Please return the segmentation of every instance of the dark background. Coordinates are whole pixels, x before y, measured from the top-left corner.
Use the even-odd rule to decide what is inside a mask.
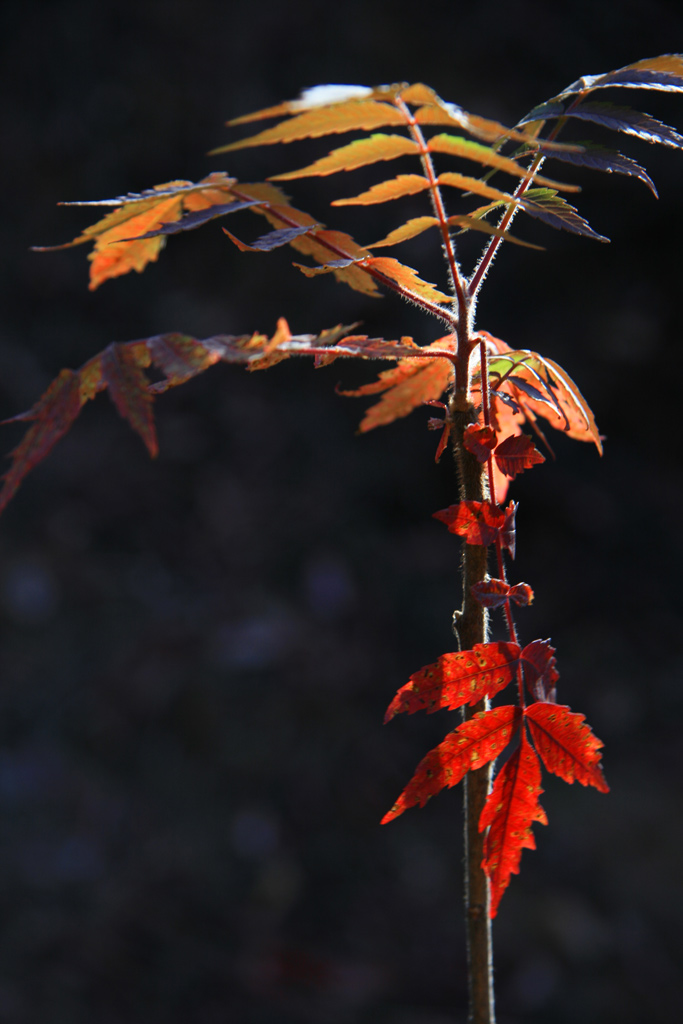
[[[368,367],[336,365],[323,371],[288,363],[261,375],[221,366],[157,402],[161,455],[154,464],[105,397],[86,409],[70,435],[20,489],[0,528],[0,1021],[9,1024],[462,1024],[466,1019],[459,793],[449,792],[383,829],[377,825],[423,754],[457,721],[453,715],[417,716],[382,727],[383,708],[410,673],[454,646],[448,623],[458,597],[458,544],[430,514],[457,499],[448,459],[435,468],[426,411],[363,438],[353,436],[363,403],[334,395],[334,384],[369,380]],[[609,797],[548,778],[543,803],[551,820],[505,897],[494,927],[500,1024],[658,1024],[676,1019],[681,1000],[682,696],[679,300],[682,154],[624,139],[622,149],[647,164],[661,192],[658,203],[639,182],[552,167],[555,175],[584,183],[581,209],[611,247],[518,222],[518,231],[548,246],[544,255],[508,247],[498,258],[480,304],[479,326],[558,360],[579,383],[608,439],[603,461],[588,446],[553,437],[558,459],[519,479],[517,576],[534,586],[537,603],[518,617],[524,639],[552,636],[561,669],[560,700],[584,712],[605,744]],[[91,212],[56,208],[58,200],[97,199],[223,168],[248,181],[300,165],[333,147],[326,142],[207,159],[205,151],[230,139],[224,119],[277,102],[319,82],[425,81],[467,109],[511,123],[575,78],[683,47],[679,5],[637,2],[599,5],[246,2],[14,2],[3,7],[0,413],[9,417],[29,407],[62,365],[77,366],[109,343],[176,329],[198,335],[272,329],[280,314],[299,332],[362,318],[369,333],[431,341],[440,329],[390,297],[373,303],[326,278],[307,282],[291,265],[291,252],[240,255],[215,226],[171,240],[159,263],[88,293],[85,249],[38,256],[27,247],[69,240],[92,219]],[[376,172],[291,187],[295,200],[337,228],[347,222],[328,200],[359,191]],[[623,92],[615,98],[683,126],[682,97]],[[420,240],[395,252],[433,281],[442,272]],[[253,239],[261,225],[245,214],[230,227]],[[359,218],[358,240],[378,237],[373,219]],[[10,425],[2,433],[8,451],[22,434]]]

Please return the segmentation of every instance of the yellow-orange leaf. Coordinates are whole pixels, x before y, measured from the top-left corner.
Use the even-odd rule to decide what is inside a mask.
[[[384,257],[373,257],[364,261],[365,265],[369,266],[394,281],[398,284],[422,298],[432,302],[440,303],[452,301],[452,297],[445,294],[430,284],[420,279],[416,270],[392,258]]]
[[[463,138],[446,134],[439,134],[429,140],[427,148],[431,151],[461,157],[488,166],[492,167],[519,178],[525,178],[529,171],[515,162],[516,161],[502,155],[491,148]],[[537,174],[533,178],[537,184],[555,188],[559,190],[576,192],[581,190],[579,186],[559,183]]]
[[[477,194],[489,199],[507,203],[513,202],[513,198],[510,194],[495,188],[476,178],[452,172],[445,172],[440,174],[437,180],[440,185],[449,185],[465,191]]]
[[[415,194],[429,188],[429,180],[423,176],[412,174],[404,174],[373,186],[368,190],[356,196],[343,199],[335,200],[331,205],[336,206],[359,205],[370,205],[395,199],[407,195]]]
[[[369,100],[352,100],[331,106],[323,106],[308,110],[254,136],[223,146],[211,151],[211,156],[248,147],[289,142],[304,139],[358,130],[370,130],[381,127],[405,124],[405,119],[398,109],[386,103]]]
[[[154,230],[164,224],[175,221],[180,217],[182,210],[182,196],[174,196],[165,199],[141,213],[132,212],[130,217],[100,234],[96,241],[94,250],[88,257],[92,262],[89,289],[94,291],[103,281],[128,273],[131,269],[141,273],[148,263],[156,261],[165,241],[164,236],[135,240],[134,235],[141,235]]]
[[[491,225],[486,221],[472,215],[455,215],[448,218],[448,224],[461,227],[465,230],[473,230],[504,239],[514,244],[544,252],[544,247],[527,242],[514,236],[507,231]]]
[[[366,139],[361,139],[334,150],[328,155],[301,169],[273,176],[270,180],[290,180],[310,176],[325,176],[341,171],[348,171],[380,161],[394,159],[403,155],[412,155],[418,152],[418,145],[407,137],[377,133]]]
[[[429,216],[424,216],[411,219],[399,227],[390,232],[385,238],[377,242],[370,244],[368,248],[375,248],[393,245],[415,237],[431,227],[439,224],[438,218]]]

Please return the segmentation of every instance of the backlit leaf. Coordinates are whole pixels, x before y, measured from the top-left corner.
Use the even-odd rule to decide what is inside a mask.
[[[521,710],[512,706],[504,706],[477,713],[473,718],[463,723],[423,758],[410,781],[381,823],[385,824],[397,817],[407,809],[418,804],[423,807],[429,799],[444,788],[455,786],[471,770],[475,770],[495,759],[507,746],[521,719]]]
[[[523,848],[535,849],[536,845],[531,829],[534,822],[547,823],[547,818],[539,802],[540,795],[543,791],[540,784],[541,774],[539,760],[522,730],[518,749],[513,753],[497,775],[483,810],[479,824],[480,831],[488,830],[484,840],[484,859],[481,866],[489,878],[491,899],[490,916],[495,917],[500,900],[509,883],[511,875],[518,873]]]
[[[463,438],[463,446],[482,463],[486,462],[490,456],[493,449],[496,445],[496,433],[492,426],[476,423],[472,423],[467,425],[464,431]]]
[[[240,149],[256,146],[290,142],[303,139],[320,137],[331,134],[360,130],[367,131],[382,127],[405,124],[405,119],[398,109],[386,103],[367,99],[353,99],[348,102],[307,110],[271,128],[252,136],[212,150],[211,156]]]
[[[476,644],[472,650],[441,655],[437,662],[426,666],[412,675],[407,683],[399,689],[386,712],[385,723],[401,712],[411,713],[424,709],[429,713],[446,708],[452,710],[468,704],[473,705],[484,697],[492,697],[514,680],[519,662],[520,650],[518,644],[503,642]]]
[[[449,532],[462,536],[470,544],[486,546],[493,543],[499,535],[505,523],[505,511],[485,501],[466,500],[433,514],[434,517],[447,525]]]
[[[414,155],[419,152],[417,144],[405,136],[376,133],[367,138],[358,140],[333,151],[328,155],[301,169],[272,176],[270,180],[290,180],[312,176],[325,176],[341,171],[350,171],[383,160],[391,160],[403,155]]]
[[[429,140],[427,147],[430,152],[436,152],[464,158],[496,169],[519,178],[526,178],[529,172],[527,168],[521,166],[514,160],[501,154],[494,149],[461,137],[444,134],[439,134]],[[578,186],[559,183],[535,173],[534,180],[537,184],[568,191],[580,191]]]
[[[368,409],[359,427],[359,432],[363,433],[380,426],[385,425],[405,416],[426,402],[439,399],[453,379],[453,369],[448,360],[437,358],[430,360],[405,358],[400,360],[396,367],[382,372],[378,380],[349,391],[339,391],[343,396],[356,397],[386,392],[380,402]],[[433,342],[424,352],[438,348],[452,347],[454,343],[453,335]]]
[[[568,707],[550,703],[536,702],[525,708],[525,717],[535,746],[546,768],[567,782],[577,781],[586,786],[590,785],[602,792],[608,792],[609,788],[602,773],[600,766],[602,743],[585,723],[585,715],[571,712]]]
[[[502,606],[509,599],[521,606],[527,606],[533,602],[533,591],[526,583],[517,584],[511,587],[506,581],[500,579],[492,578],[473,585],[471,591],[476,600],[487,608],[494,609]]]
[[[331,206],[370,205],[385,202],[408,195],[416,194],[429,188],[429,180],[422,175],[410,174],[402,174],[393,179],[376,184],[369,189],[353,197],[336,200],[332,202]]]
[[[541,454],[527,435],[522,434],[507,436],[496,448],[494,454],[496,462],[503,473],[508,477],[513,478],[525,470],[545,461],[545,457]]]
[[[429,216],[423,216],[410,219],[399,227],[393,230],[384,238],[377,242],[371,243],[366,247],[371,249],[393,245],[410,239],[439,224],[438,218]]]

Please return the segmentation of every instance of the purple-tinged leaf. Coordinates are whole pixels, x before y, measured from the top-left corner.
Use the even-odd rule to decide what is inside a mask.
[[[643,112],[636,111],[631,108],[602,102],[582,104],[573,109],[566,109],[563,103],[548,103],[535,108],[523,121],[547,120],[564,117],[590,121],[612,130],[620,131],[652,143],[659,143],[675,148],[683,148],[683,137],[672,127]]]
[[[658,196],[656,188],[646,170],[634,160],[615,150],[610,150],[582,140],[583,152],[559,152],[549,153],[548,156],[573,165],[595,170],[632,176],[644,182],[657,198]]]
[[[559,96],[563,97],[580,92],[591,91],[597,88],[618,87],[646,89],[652,89],[660,91],[683,92],[683,56],[679,54],[667,54],[652,58],[645,59],[611,72],[600,75],[584,76],[566,88]]]
[[[546,196],[540,196],[533,200],[525,199],[520,202],[526,213],[557,229],[563,229],[581,235],[590,237],[597,241],[608,242],[608,238],[594,231],[572,206],[559,196],[550,194]]]
[[[234,201],[226,204],[216,205],[188,214],[177,221],[163,224],[160,228],[132,238],[123,239],[119,241],[132,241],[150,238],[162,235],[170,235],[188,230],[196,229],[212,219],[224,216],[242,209],[260,205],[258,200],[250,200],[246,201]]]
[[[552,405],[545,396],[536,388],[526,380],[516,375],[510,375],[507,378],[512,384],[530,397],[548,404]]]
[[[224,232],[241,251],[267,252],[279,247],[289,244],[295,239],[318,228],[317,224],[292,228],[278,229],[261,236],[250,245],[242,242],[224,228]],[[350,265],[354,260],[344,261],[345,266]]]

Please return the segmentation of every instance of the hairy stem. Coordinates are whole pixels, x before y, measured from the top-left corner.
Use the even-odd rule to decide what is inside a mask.
[[[464,782],[464,855],[465,877],[465,918],[467,941],[469,996],[469,1024],[495,1024],[492,966],[492,945],[488,882],[481,866],[483,858],[483,835],[479,830],[479,821],[491,784],[491,765],[466,774]],[[487,566],[487,547],[463,543],[462,575],[463,603],[455,624],[461,649],[471,649],[475,644],[487,642],[487,611],[472,595],[471,586],[485,578]],[[487,496],[485,469],[463,445],[463,434],[466,426],[475,420],[474,409],[460,390],[451,399],[449,410],[452,443],[458,474],[461,500],[484,500]],[[463,708],[464,721],[487,708],[489,702],[485,699],[472,707]]]

